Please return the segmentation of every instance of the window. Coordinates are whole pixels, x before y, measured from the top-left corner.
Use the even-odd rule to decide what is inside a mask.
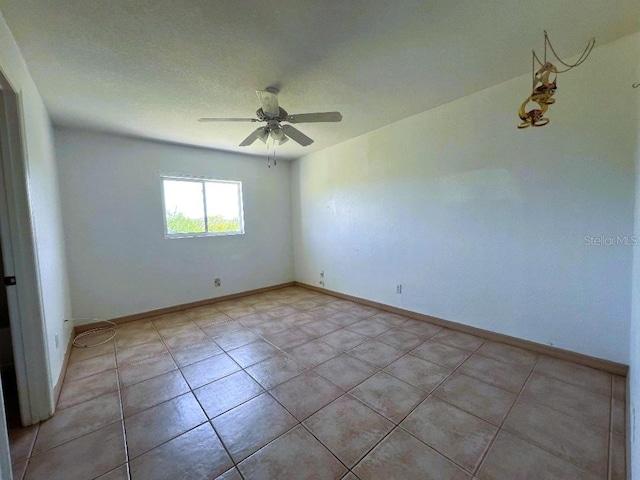
[[[242,184],[238,181],[228,181],[183,177],[162,177],[165,223],[165,236],[170,237],[182,237],[244,234],[244,229],[242,198]]]

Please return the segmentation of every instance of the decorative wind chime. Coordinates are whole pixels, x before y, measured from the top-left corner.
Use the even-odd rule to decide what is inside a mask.
[[[542,62],[534,50],[532,52],[532,92],[529,96],[521,105],[519,111],[519,116],[521,123],[517,125],[520,130],[531,126],[536,127],[540,127],[548,124],[550,120],[545,115],[550,105],[556,102],[553,96],[557,89],[557,78],[558,74],[566,72],[578,66],[584,62],[591,52],[595,44],[595,38],[591,39],[579,59],[573,64],[569,64],[563,61],[556,53],[548,37],[548,33],[544,31],[545,42],[544,49],[544,58]],[[548,47],[551,52],[559,64],[565,67],[561,71],[551,62],[547,58],[547,51]],[[536,71],[536,66],[540,67]],[[532,109],[530,104],[534,104]]]

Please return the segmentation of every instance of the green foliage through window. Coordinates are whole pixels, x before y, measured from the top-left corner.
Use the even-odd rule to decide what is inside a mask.
[[[244,233],[242,213],[242,189],[241,182],[198,179],[185,177],[167,177],[163,179],[163,186],[166,229],[166,234],[184,236],[214,234],[231,234]]]

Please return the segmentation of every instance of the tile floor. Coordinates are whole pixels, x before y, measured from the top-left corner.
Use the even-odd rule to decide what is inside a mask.
[[[430,479],[517,480],[534,479],[625,479],[625,378],[392,314],[300,288],[287,288],[122,325],[115,340],[99,347],[73,350],[55,417],[37,426],[10,431],[13,468],[16,479],[134,479]]]

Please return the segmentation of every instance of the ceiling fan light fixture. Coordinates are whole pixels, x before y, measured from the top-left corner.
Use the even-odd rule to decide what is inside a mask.
[[[278,127],[271,129],[270,134],[272,139],[280,145],[285,144],[288,140],[288,139],[283,130],[278,125]]]

